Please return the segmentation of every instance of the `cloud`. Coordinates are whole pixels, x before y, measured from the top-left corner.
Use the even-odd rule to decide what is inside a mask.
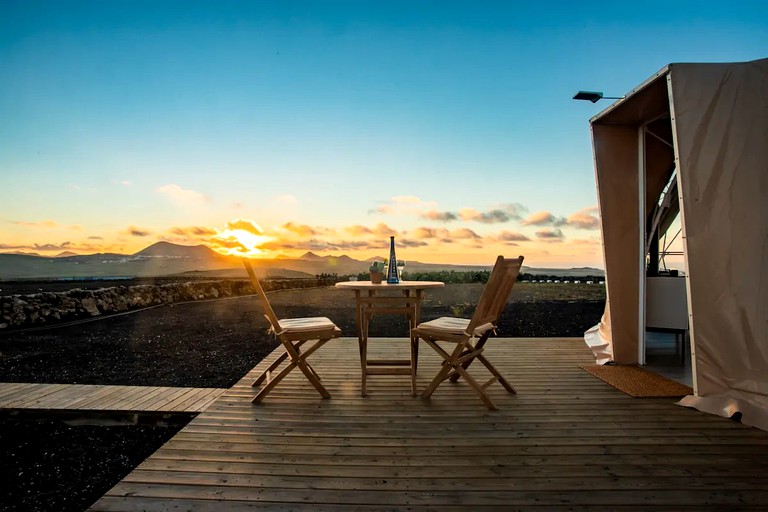
[[[571,215],[567,219],[567,225],[581,229],[594,230],[600,228],[600,222],[597,216],[598,211],[597,207],[587,207]]]
[[[262,249],[273,251],[282,250],[324,251],[372,250],[382,250],[389,247],[388,242],[384,241],[346,240],[329,241],[313,238],[304,240],[276,240],[263,244]]]
[[[156,189],[156,191],[168,197],[173,201],[180,204],[189,205],[194,205],[209,202],[210,198],[203,193],[188,189],[184,189],[178,185],[174,184],[166,184]]]
[[[474,208],[462,208],[458,212],[430,210],[421,214],[420,217],[430,220],[442,222],[449,222],[460,219],[466,221],[478,222],[486,224],[503,223],[512,220],[520,220],[522,212],[527,211],[523,205],[516,203],[510,203],[485,211],[480,211]]]
[[[398,234],[397,231],[390,227],[384,223],[378,223],[372,230],[375,235],[382,236],[394,236]]]
[[[448,211],[440,212],[441,211],[430,210],[420,215],[420,217],[430,220],[444,222],[450,222],[458,219],[458,215],[456,213]]]
[[[123,180],[119,183],[125,187],[130,187],[132,186],[132,182],[129,180]]]
[[[28,227],[41,228],[50,228],[57,227],[58,223],[53,220],[45,220],[41,221],[12,221],[13,224],[20,225]]]
[[[86,238],[90,240],[104,240],[104,238],[100,236],[90,236]]]
[[[521,233],[513,232],[505,230],[498,234],[496,238],[500,241],[507,242],[529,241],[530,239],[529,237]]]
[[[70,249],[72,244],[69,242],[64,242],[60,244],[34,244],[34,249],[41,251],[58,251]]]
[[[197,226],[192,226],[188,227],[174,227],[169,230],[170,233],[181,236],[190,237],[204,237],[214,235],[217,233],[216,230],[210,228]]]
[[[550,212],[545,211],[541,211],[532,214],[522,221],[522,225],[547,226],[560,226],[566,223],[566,219],[561,217],[559,218],[555,216]]]
[[[394,196],[390,199],[392,203],[401,204],[415,204],[419,205],[422,204],[426,204],[426,202],[416,196],[401,195],[399,196]]]
[[[538,231],[535,233],[538,238],[544,240],[562,240],[565,236],[562,231],[558,228],[551,229],[547,229]]]
[[[14,250],[23,249],[44,252],[60,252],[64,250],[86,252],[98,252],[101,250],[101,246],[90,244],[77,244],[70,241],[65,241],[58,244],[50,243],[36,243],[29,245],[20,245],[0,244],[0,250]]]
[[[361,225],[354,225],[343,228],[343,230],[353,236],[364,236],[373,234],[373,231],[369,228],[365,226]]]
[[[428,243],[422,240],[399,239],[397,245],[403,247],[419,247],[428,246]]]
[[[227,223],[227,229],[232,230],[240,230],[248,232],[257,235],[263,235],[263,229],[259,225],[254,222],[250,220],[237,218],[232,220]]]
[[[240,241],[233,237],[215,237],[208,241],[208,243],[211,247],[215,249],[217,248],[236,249],[243,252],[248,252],[248,248]]]
[[[422,212],[426,209],[434,209],[437,204],[433,201],[426,201],[416,196],[409,196],[404,195],[392,197],[388,202],[386,202],[367,212],[370,214],[418,214]]]
[[[517,203],[511,203],[498,208],[493,209],[483,212],[479,211],[473,208],[464,208],[459,210],[459,216],[462,220],[469,221],[473,221],[487,224],[507,222],[511,220],[517,220],[521,218],[521,213],[527,210],[525,207]]]
[[[123,233],[131,236],[138,237],[145,237],[150,235],[151,231],[146,230],[133,226],[129,226]]]
[[[423,227],[419,227],[414,230],[410,232],[411,236],[420,239],[426,239],[435,238],[435,229],[431,228]]]
[[[327,228],[317,227],[312,227],[308,225],[298,224],[292,222],[288,222],[283,225],[283,229],[302,237],[306,237],[315,236],[326,233],[329,231]]]
[[[458,239],[479,239],[481,238],[477,233],[470,229],[466,228],[459,228],[461,229],[454,230],[450,232],[450,237]]]

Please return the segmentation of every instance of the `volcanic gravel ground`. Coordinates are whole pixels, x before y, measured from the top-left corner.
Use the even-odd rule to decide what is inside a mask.
[[[0,334],[0,382],[23,382],[206,387],[231,387],[279,344],[267,331],[268,325],[255,297],[239,298],[171,305],[59,328]],[[134,467],[176,433],[179,427],[118,426],[68,426],[58,421],[20,421],[7,417],[0,418],[0,449],[2,493],[0,497],[0,510],[81,511],[99,498]],[[551,301],[543,302],[512,302],[503,316],[497,335],[510,337],[581,336],[586,329],[598,322],[605,306],[603,301]],[[279,291],[269,296],[279,318],[326,315],[342,328],[343,336],[356,336],[351,294],[329,289]],[[463,286],[461,299],[446,295],[447,291],[433,293],[422,309],[422,321],[451,314],[451,306],[466,301],[475,304],[481,286]],[[407,331],[404,320],[397,317],[378,317],[372,322],[370,336],[405,337]],[[472,315],[469,306],[463,316]]]

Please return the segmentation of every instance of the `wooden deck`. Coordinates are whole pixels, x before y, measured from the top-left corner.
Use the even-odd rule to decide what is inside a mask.
[[[227,390],[216,388],[192,388],[92,385],[12,383],[0,383],[0,409],[12,410],[61,411],[161,412],[166,413],[178,412],[195,413],[202,411]]]
[[[333,340],[310,359],[333,396],[323,401],[296,370],[260,405],[251,404],[251,380],[267,363],[262,363],[92,506],[95,511],[217,510],[237,511],[264,508],[279,510],[668,510],[765,510],[768,502],[768,433],[675,405],[673,399],[632,399],[577,367],[594,360],[581,339],[492,339],[486,352],[517,388],[518,395],[508,395],[498,384],[489,390],[500,411],[489,412],[466,384],[445,383],[429,401],[410,397],[409,380],[406,376],[375,376],[368,379],[368,397],[359,397],[360,366],[356,339]],[[372,339],[368,350],[388,358],[407,357],[407,340]],[[421,346],[419,384],[422,389],[437,371],[438,359],[426,345]]]

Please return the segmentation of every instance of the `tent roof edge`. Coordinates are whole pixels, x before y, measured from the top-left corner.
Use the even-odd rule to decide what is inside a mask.
[[[617,108],[632,98],[640,93],[658,80],[666,76],[673,64],[667,64],[654,74],[637,86],[631,90],[622,98],[616,101],[590,119],[590,124],[594,124],[598,122]]]

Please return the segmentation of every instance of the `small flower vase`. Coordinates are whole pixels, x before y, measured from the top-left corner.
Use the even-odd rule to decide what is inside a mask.
[[[374,284],[381,284],[383,280],[384,276],[383,272],[370,271],[371,282]]]

